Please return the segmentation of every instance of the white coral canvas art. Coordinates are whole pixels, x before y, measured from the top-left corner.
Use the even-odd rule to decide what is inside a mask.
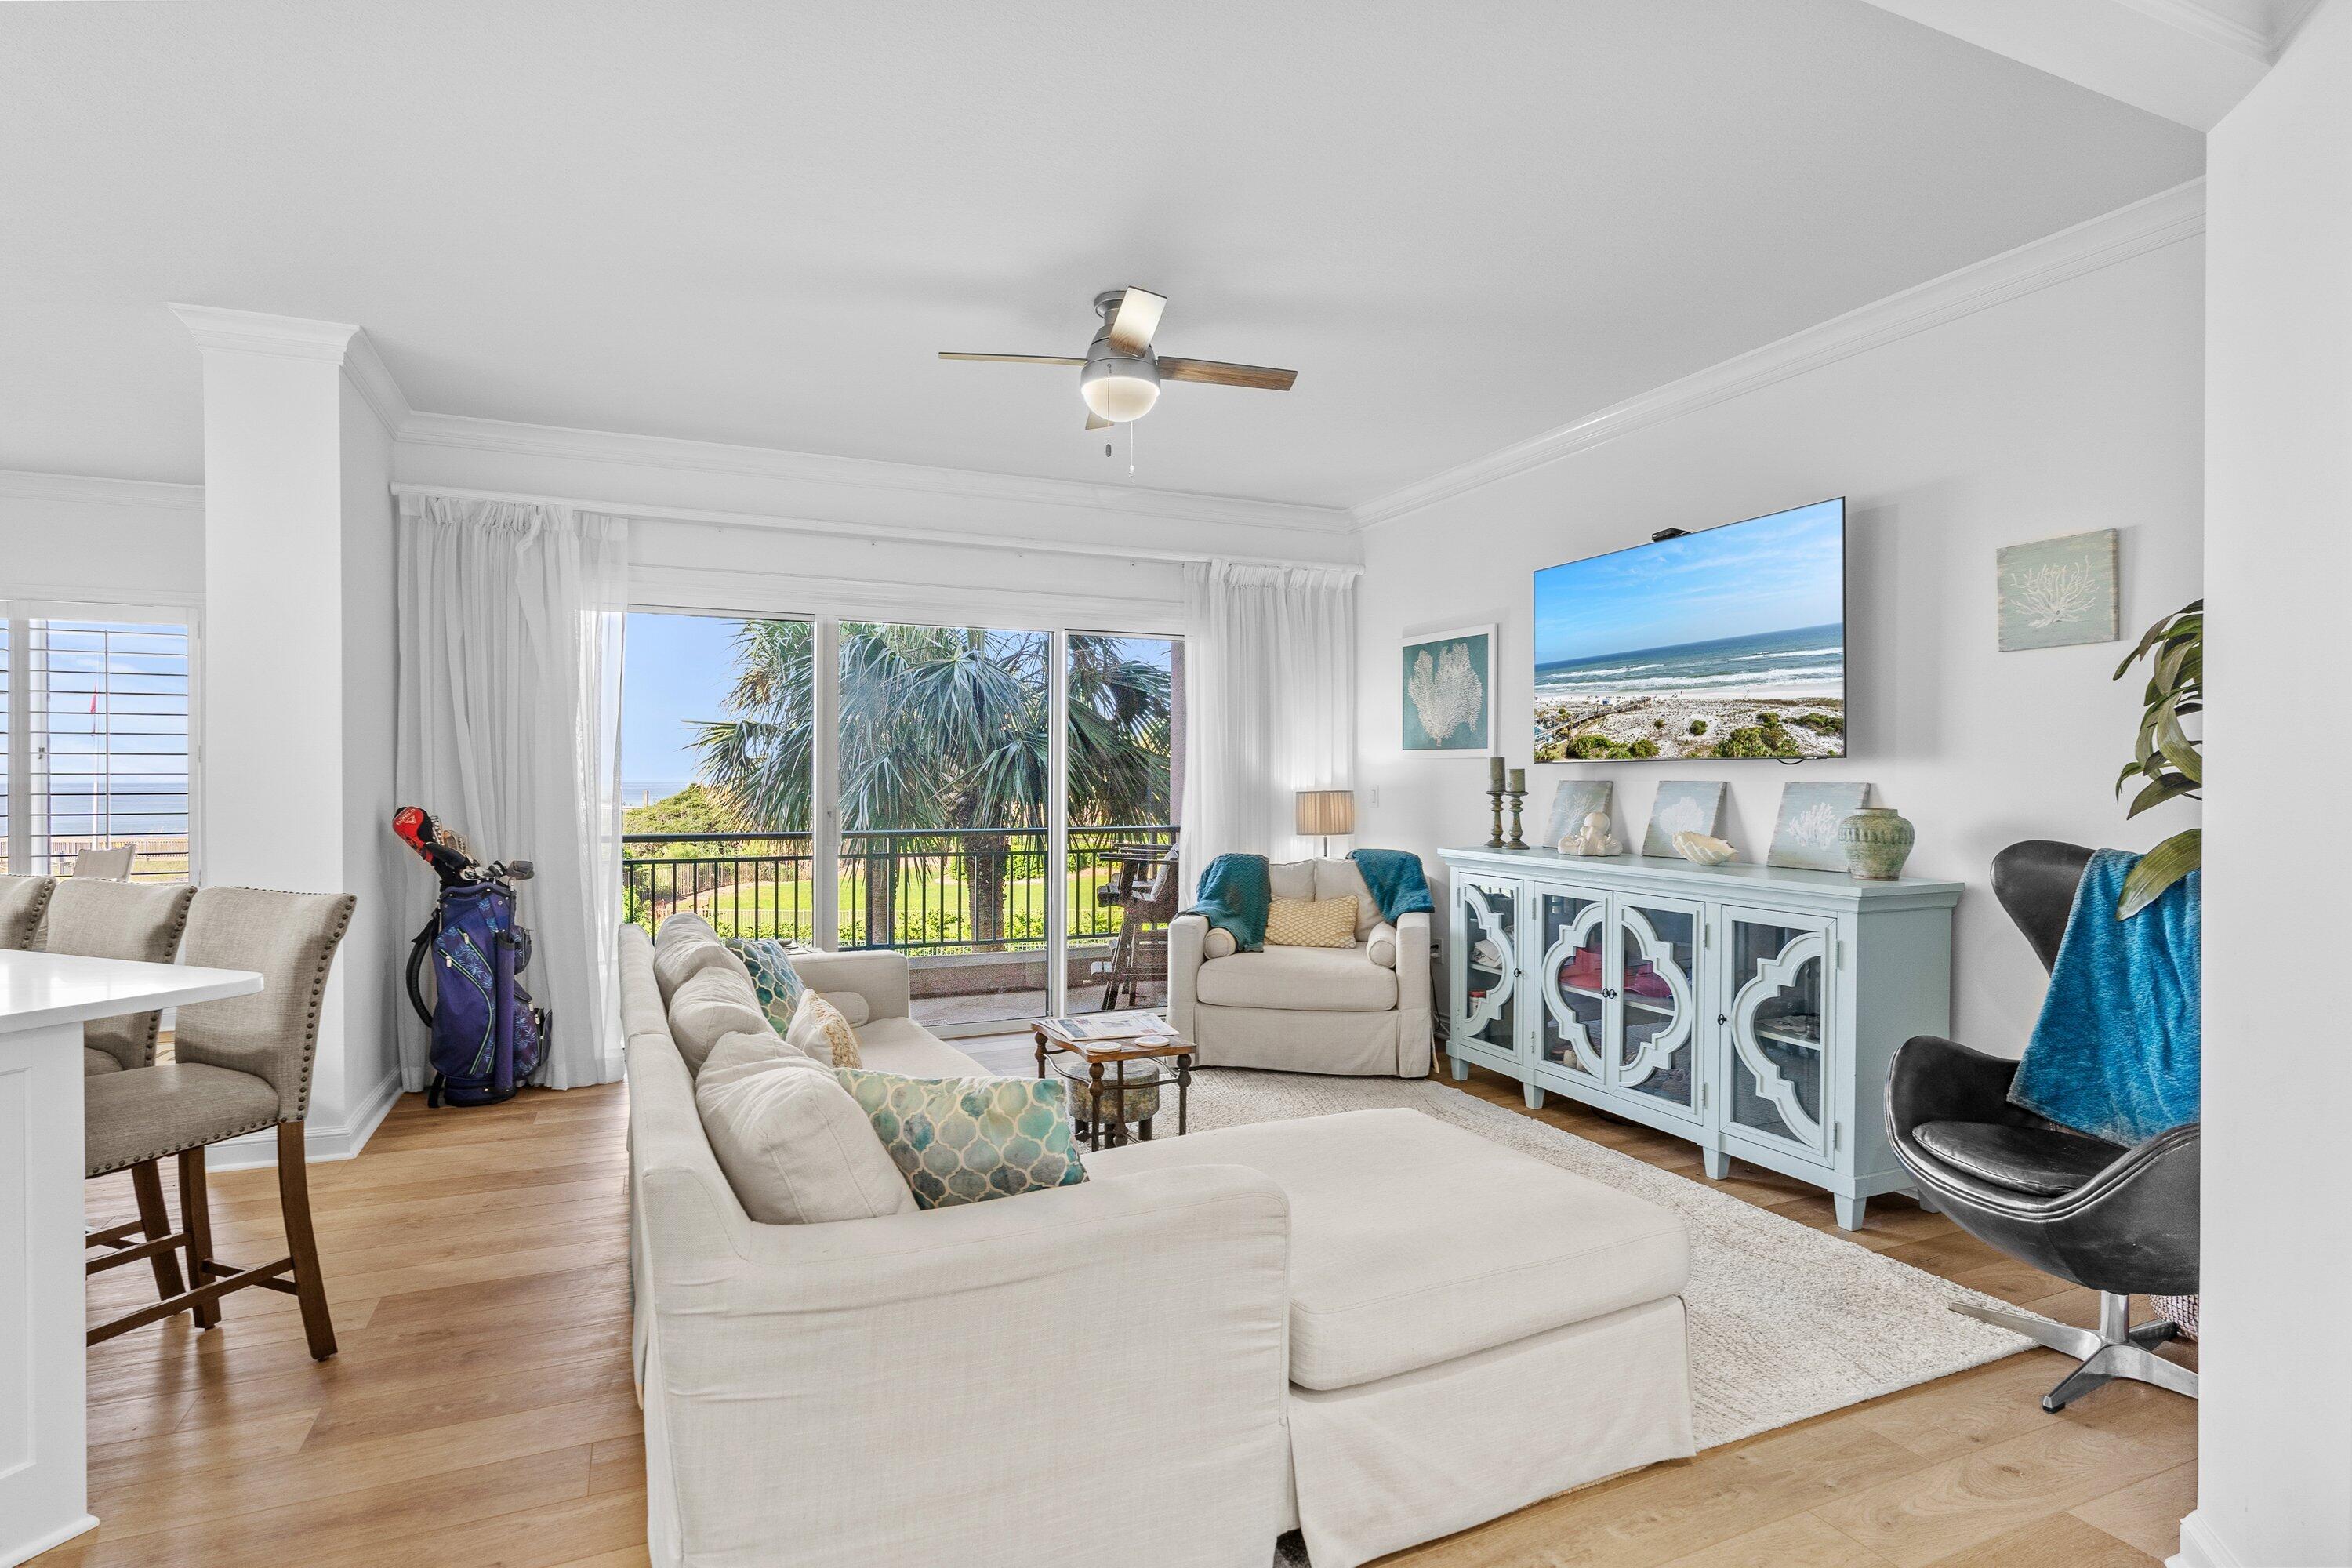
[[[2119,537],[2116,530],[2105,530],[2002,548],[1997,552],[1999,648],[2005,651],[2113,641],[2118,637],[2117,573]]]
[[[1727,784],[1719,781],[1666,781],[1660,784],[1641,851],[1642,856],[1681,858],[1672,844],[1675,834],[1687,831],[1717,837],[1721,832]]]
[[[1766,862],[1770,866],[1834,871],[1849,869],[1837,835],[1840,823],[1866,805],[1870,785],[1866,783],[1792,783],[1785,784]]]
[[[1494,726],[1493,625],[1410,637],[1402,647],[1402,744],[1406,751],[1443,750],[1484,752],[1490,751]]]

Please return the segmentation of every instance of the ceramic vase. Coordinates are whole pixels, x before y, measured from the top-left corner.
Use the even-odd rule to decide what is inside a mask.
[[[1838,837],[1852,875],[1856,879],[1892,881],[1898,879],[1916,839],[1914,826],[1892,807],[1866,807],[1839,823]]]

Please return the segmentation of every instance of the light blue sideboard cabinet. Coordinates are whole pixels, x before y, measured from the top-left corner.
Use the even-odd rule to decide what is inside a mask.
[[[1949,1032],[1952,913],[1963,885],[1934,881],[1863,882],[1840,874],[1733,864],[1708,868],[1677,859],[1574,858],[1551,850],[1441,849],[1450,874],[1446,949],[1451,1057],[1457,1079],[1475,1063],[1518,1079],[1531,1108],[1558,1092],[1698,1143],[1709,1176],[1723,1178],[1736,1157],[1820,1186],[1832,1194],[1840,1225],[1858,1228],[1869,1196],[1910,1187],[1886,1138],[1882,1100],[1889,1060],[1906,1037]]]

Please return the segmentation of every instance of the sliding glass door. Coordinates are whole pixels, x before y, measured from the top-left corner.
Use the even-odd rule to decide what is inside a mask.
[[[697,910],[726,934],[779,936],[807,946],[899,951],[908,956],[914,1016],[940,1034],[982,1033],[1066,1008],[1164,1005],[1164,924],[1143,896],[1162,880],[1153,859],[1171,842],[1178,779],[1170,763],[1181,648],[1168,637],[862,621],[762,619],[645,611],[630,616],[624,696],[625,871],[630,917],[651,929],[673,910]]]

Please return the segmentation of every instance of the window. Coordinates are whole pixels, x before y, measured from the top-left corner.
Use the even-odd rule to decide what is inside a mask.
[[[63,607],[12,605],[0,638],[0,712],[5,712],[5,748],[0,754],[0,816],[5,816],[5,869],[16,874],[65,875],[79,851],[128,844],[138,847],[131,874],[135,880],[185,880],[191,873],[191,634],[184,618],[139,618],[136,611],[67,613]]]

